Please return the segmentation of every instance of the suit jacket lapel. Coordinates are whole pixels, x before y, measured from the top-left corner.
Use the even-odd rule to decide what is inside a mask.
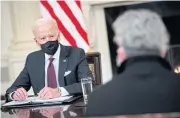
[[[64,46],[60,44],[61,48],[59,62],[59,76],[58,74],[59,78],[59,84],[61,87],[65,86],[64,74],[66,70],[68,61],[67,58],[68,53],[68,49]]]
[[[37,68],[38,76],[37,81],[38,79],[37,83],[38,87],[36,88],[38,89],[37,92],[38,92],[43,88],[45,87],[45,56],[43,52],[41,50],[39,56],[38,54],[39,57],[37,59],[37,66],[38,64]]]

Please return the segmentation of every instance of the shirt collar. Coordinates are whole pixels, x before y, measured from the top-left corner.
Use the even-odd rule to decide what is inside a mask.
[[[154,63],[158,63],[164,67],[165,68],[169,70],[173,70],[172,69],[169,63],[164,59],[159,56],[155,55],[139,55],[141,56],[137,56],[131,57],[127,59],[123,62],[122,63],[119,68],[118,70],[120,74],[122,72],[125,70],[127,69],[125,68],[129,68],[131,65],[142,63],[144,64],[145,63],[151,64],[152,62]],[[147,68],[151,67],[152,66],[148,66]]]
[[[61,47],[59,43],[59,45],[58,48],[54,55],[51,57],[54,58],[55,60],[58,59],[59,59]],[[49,55],[45,53],[45,60],[48,61],[51,56],[52,55]]]

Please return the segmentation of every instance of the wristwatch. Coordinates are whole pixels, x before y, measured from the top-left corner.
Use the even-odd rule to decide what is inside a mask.
[[[61,93],[61,90],[59,86],[58,88],[57,88],[59,93]]]
[[[15,92],[16,91],[12,92],[7,95],[8,97],[8,101],[12,101],[13,99],[13,95]]]

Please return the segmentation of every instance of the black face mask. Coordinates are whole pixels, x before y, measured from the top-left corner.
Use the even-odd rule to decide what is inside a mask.
[[[57,50],[59,45],[58,40],[54,41],[49,41],[44,44],[41,45],[41,49],[42,49],[44,53],[46,53],[50,55],[54,55]]]

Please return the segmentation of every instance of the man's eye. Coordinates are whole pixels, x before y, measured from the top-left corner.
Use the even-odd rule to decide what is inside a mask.
[[[41,40],[45,40],[45,37],[44,37],[42,38],[41,39]]]

